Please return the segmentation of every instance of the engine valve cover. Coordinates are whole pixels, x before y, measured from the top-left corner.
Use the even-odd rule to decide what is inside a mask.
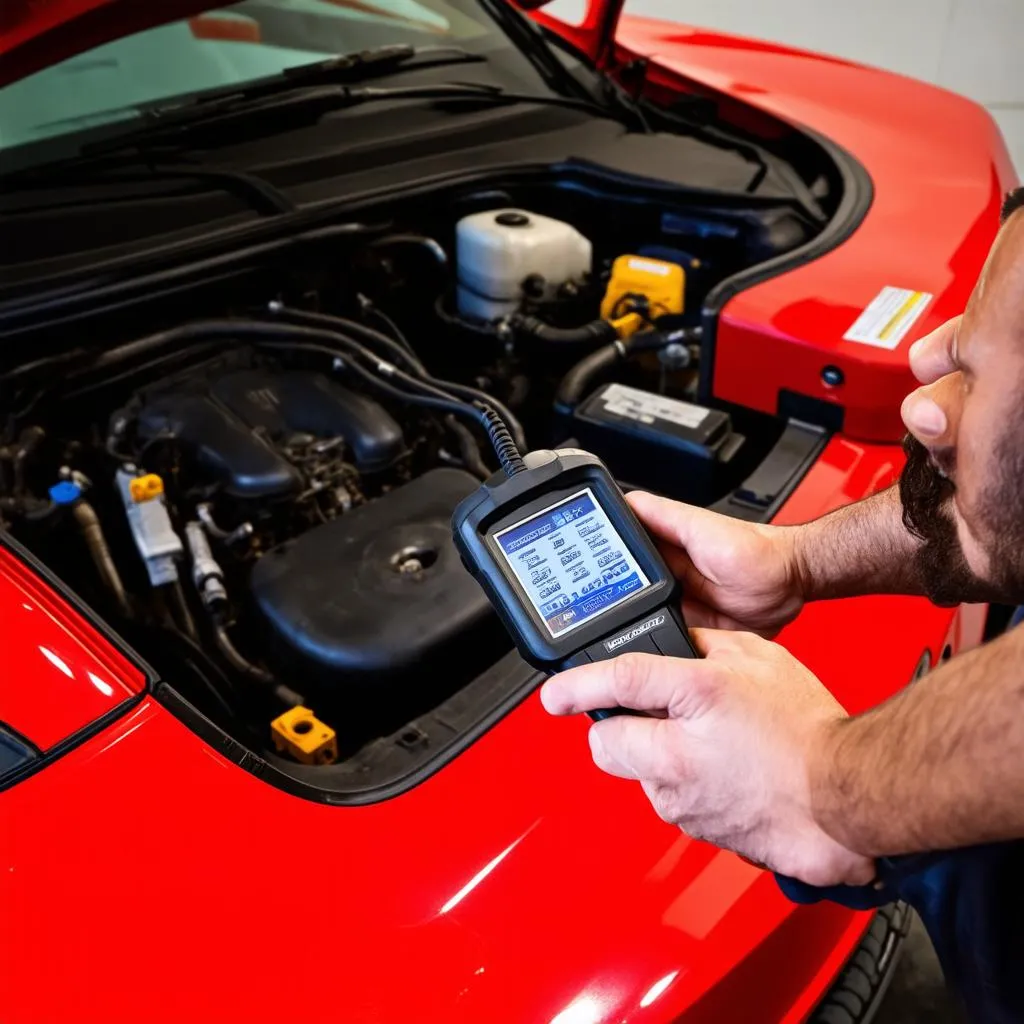
[[[351,391],[317,372],[243,369],[223,373],[208,381],[167,389],[145,395],[136,419],[139,438],[144,441],[169,434],[194,455],[201,471],[222,483],[227,494],[243,500],[271,499],[295,494],[305,486],[302,475],[280,450],[301,435],[316,438],[343,437],[359,470],[372,473],[389,467],[406,450],[401,429],[388,412],[372,399]]]

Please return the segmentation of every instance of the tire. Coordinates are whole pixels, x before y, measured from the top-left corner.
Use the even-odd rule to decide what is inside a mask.
[[[809,1018],[808,1024],[868,1024],[876,1014],[891,980],[912,920],[912,912],[906,904],[895,903],[879,909],[857,948],[845,965],[830,990]]]

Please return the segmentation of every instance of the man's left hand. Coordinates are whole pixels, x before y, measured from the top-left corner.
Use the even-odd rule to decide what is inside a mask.
[[[595,764],[612,775],[639,781],[658,814],[695,838],[709,841],[772,869],[814,885],[865,884],[874,878],[874,861],[839,844],[816,823],[811,805],[811,780],[828,753],[846,713],[816,677],[783,648],[752,633],[695,629],[690,634],[704,658],[678,659],[631,653],[563,673],[548,680],[540,694],[547,711],[560,716],[616,706],[647,712],[652,717],[616,716],[591,725],[590,744]]]

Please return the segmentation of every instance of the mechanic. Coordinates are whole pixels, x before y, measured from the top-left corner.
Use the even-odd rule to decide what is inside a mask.
[[[1024,188],[1006,197],[1001,228],[964,313],[910,347],[910,365],[921,386],[903,401],[907,461],[897,485],[808,524],[785,527],[747,523],[644,493],[629,494],[630,504],[659,542],[685,589],[684,612],[703,660],[668,659],[639,653],[574,669],[550,678],[540,693],[547,711],[561,716],[616,705],[647,712],[651,717],[619,716],[592,724],[589,735],[593,761],[611,775],[638,781],[659,815],[692,835],[814,886],[863,885],[875,877],[875,858],[924,851],[951,851],[902,883],[900,894],[922,914],[947,976],[975,1020],[1024,1021],[1024,628],[1012,628],[994,641],[953,658],[867,714],[848,717],[823,684],[785,649],[769,640],[809,601],[872,594],[924,595],[943,607],[965,602],[1024,603]],[[837,656],[851,643],[871,643],[871,636],[835,636]]]

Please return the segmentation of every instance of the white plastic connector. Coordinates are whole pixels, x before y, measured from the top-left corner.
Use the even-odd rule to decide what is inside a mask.
[[[184,553],[182,542],[172,525],[163,495],[137,503],[131,494],[131,483],[137,474],[121,469],[116,474],[117,488],[124,504],[130,530],[138,550],[146,566],[150,581],[153,586],[160,586],[178,581],[177,561]]]

